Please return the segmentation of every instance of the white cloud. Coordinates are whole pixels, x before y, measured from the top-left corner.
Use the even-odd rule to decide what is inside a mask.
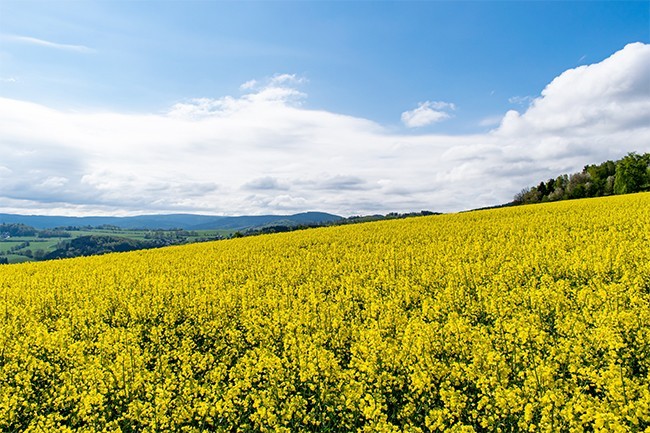
[[[42,182],[41,182],[40,186],[46,188],[60,188],[64,186],[68,183],[68,179],[64,177],[60,176],[52,176],[47,178]]]
[[[533,98],[529,96],[513,96],[508,99],[508,102],[512,104],[523,106],[525,105],[529,105],[533,100]]]
[[[484,127],[494,127],[499,125],[500,124],[503,117],[502,115],[496,115],[494,116],[489,116],[482,119],[478,122],[478,125]]]
[[[80,113],[63,111],[24,101],[0,98],[0,152],[3,156],[1,169],[0,212],[53,214],[123,214],[161,212],[188,212],[222,214],[251,214],[311,210],[321,210],[346,215],[381,212],[423,210],[454,211],[507,202],[523,187],[560,174],[579,170],[586,164],[619,158],[629,151],[650,152],[650,45],[631,44],[602,62],[566,71],[552,81],[524,112],[509,111],[491,132],[473,135],[399,134],[366,119],[305,108],[306,95],[297,88],[301,80],[295,76],[277,76],[250,87],[243,95],[183,101],[163,114]],[[454,108],[449,103],[424,102],[425,110],[448,112]]]
[[[451,103],[436,101],[432,102],[426,101],[422,103],[419,103],[416,109],[402,113],[401,118],[402,122],[409,128],[415,128],[425,126],[442,121],[451,117],[448,111],[452,111],[455,110],[455,105]]]
[[[501,126],[502,132],[507,134],[536,133],[551,133],[572,136],[580,132],[588,134],[603,134],[624,128],[636,128],[650,125],[650,49],[650,45],[639,43],[633,43],[601,62],[568,70],[557,77],[543,90],[541,96],[533,100],[529,109],[521,116],[515,112],[510,112],[505,116]]]
[[[270,85],[274,86],[278,86],[290,84],[296,85],[305,83],[306,79],[304,77],[300,77],[295,74],[275,74],[270,80]]]
[[[226,118],[235,114],[277,105],[300,105],[307,95],[288,85],[284,85],[281,83],[300,83],[299,79],[285,74],[269,80],[267,84],[262,86],[255,80],[248,81],[240,86],[241,90],[249,91],[240,98],[228,96],[216,99],[206,98],[197,98],[175,104],[171,108],[167,114],[171,117],[190,120],[208,117],[219,117]]]
[[[96,50],[83,45],[66,44],[58,43],[42,39],[32,37],[16,35],[2,35],[2,39],[10,41],[15,42],[55,49],[61,50],[72,51],[82,53],[92,53]]]
[[[241,83],[240,89],[243,90],[249,90],[254,89],[257,85],[258,84],[257,80],[252,79],[242,84]]]
[[[274,177],[268,176],[257,178],[252,180],[243,185],[243,189],[254,190],[286,190],[290,189],[289,185],[284,183]]]

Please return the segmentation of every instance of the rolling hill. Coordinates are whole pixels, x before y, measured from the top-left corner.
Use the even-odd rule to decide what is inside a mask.
[[[174,229],[197,230],[246,230],[273,224],[290,226],[297,225],[316,225],[341,220],[343,217],[321,212],[305,212],[292,215],[233,216],[215,216],[188,214],[147,215],[128,217],[74,217],[4,214],[0,214],[0,223],[21,223],[39,229],[49,229],[58,227],[79,226],[77,227],[90,226],[95,227],[105,225],[110,225],[125,229]]]

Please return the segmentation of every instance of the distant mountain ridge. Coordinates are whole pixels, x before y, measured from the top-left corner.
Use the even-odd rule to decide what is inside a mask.
[[[96,227],[104,225],[110,225],[125,229],[173,229],[196,230],[244,230],[257,228],[270,225],[286,225],[290,226],[323,224],[343,220],[341,216],[320,212],[305,212],[291,215],[229,216],[216,216],[189,214],[144,215],[129,217],[76,217],[6,214],[0,213],[0,223],[17,224],[24,224],[39,229],[49,229],[60,227],[76,226],[80,227],[89,226]]]

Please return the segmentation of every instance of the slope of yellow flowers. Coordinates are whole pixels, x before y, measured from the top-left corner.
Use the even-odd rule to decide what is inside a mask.
[[[416,432],[443,431],[466,432],[641,432],[650,432],[650,194],[642,194],[318,229],[146,251],[0,267],[0,430],[38,432]]]

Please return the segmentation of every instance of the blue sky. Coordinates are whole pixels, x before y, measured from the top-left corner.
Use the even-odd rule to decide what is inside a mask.
[[[552,84],[566,73],[578,69],[593,86],[578,94],[586,107],[619,105],[621,112],[584,115],[600,126],[604,121],[614,124],[636,99],[606,93],[605,88],[625,85],[645,102],[648,97],[647,46],[650,41],[650,1],[541,1],[356,1],[22,1],[0,1],[0,110],[0,137],[13,157],[0,164],[6,192],[0,191],[0,210],[24,213],[125,214],[174,211],[225,214],[323,210],[344,214],[428,209],[452,211],[504,202],[529,183],[608,158],[617,158],[628,151],[648,151],[649,138],[641,108],[631,130],[627,119],[618,130],[580,139],[556,132],[555,142],[539,127],[512,127],[520,136],[496,139],[510,110],[532,120],[547,106],[549,119],[576,113],[576,99],[544,96],[571,93]],[[526,149],[508,149],[517,139],[529,142],[535,159],[524,168]],[[154,133],[168,128],[179,137],[160,139]],[[613,57],[621,64],[632,65],[627,73],[606,59]],[[32,133],[54,123],[51,136]],[[219,161],[229,168],[220,174],[210,171]],[[182,134],[183,130],[205,129],[205,135]],[[586,67],[603,64],[619,74]],[[494,174],[505,166],[512,175],[505,177]],[[157,154],[163,151],[172,156],[173,164]],[[418,164],[430,157],[431,171]],[[519,152],[521,157],[512,162],[505,157]],[[482,171],[466,161],[482,161]],[[155,191],[166,191],[164,200],[156,197]],[[500,149],[496,158],[485,148]],[[477,183],[490,186],[468,191]],[[123,191],[139,191],[136,198]],[[114,142],[129,142],[121,148]]]

